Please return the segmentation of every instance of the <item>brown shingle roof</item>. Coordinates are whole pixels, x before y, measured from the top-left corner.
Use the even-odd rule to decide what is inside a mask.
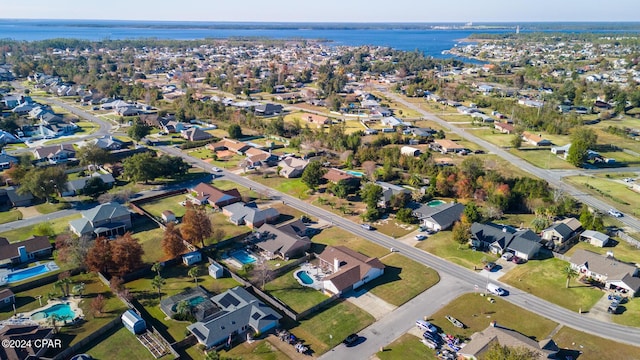
[[[204,198],[208,198],[208,201],[212,204],[216,204],[220,202],[224,202],[227,205],[241,200],[241,195],[236,188],[228,190],[221,190],[209,184],[205,183],[201,183],[192,189],[192,190],[197,193],[197,198],[202,201]]]
[[[349,174],[344,171],[338,169],[332,168],[327,171],[323,177],[325,179],[331,182],[332,182],[336,183],[342,180],[351,179],[355,178],[355,176]]]
[[[340,264],[340,269],[336,272],[326,277],[325,280],[331,280],[338,289],[340,291],[362,279],[372,268],[384,269],[385,265],[377,258],[372,258],[353,250],[343,246],[338,246],[334,247],[328,246],[318,257],[322,260],[330,264],[334,264],[334,259],[338,260]]]
[[[14,258],[18,257],[18,253],[17,249],[21,246],[25,246],[25,250],[29,253],[52,248],[52,247],[47,236],[35,236],[31,238],[20,242],[13,243],[9,243],[6,238],[0,238],[0,260],[5,260]]]

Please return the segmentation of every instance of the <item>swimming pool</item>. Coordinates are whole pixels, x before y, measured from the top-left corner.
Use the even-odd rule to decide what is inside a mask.
[[[196,296],[194,297],[187,300],[187,301],[191,308],[192,308],[205,301],[207,299],[202,296]],[[177,304],[174,304],[171,309],[172,311],[176,312],[177,308]]]
[[[306,285],[310,285],[313,284],[314,281],[309,275],[306,271],[302,270],[297,272],[296,271],[295,275],[302,283]]]
[[[237,250],[231,253],[230,252],[230,256],[238,261],[244,265],[245,264],[249,264],[253,263],[257,261],[257,258],[244,250]]]
[[[445,204],[445,202],[441,200],[432,200],[427,203],[427,206],[431,207],[435,207],[440,205]]]
[[[358,177],[363,177],[364,175],[364,173],[358,171],[346,170],[348,171],[344,171],[348,174]]]
[[[10,283],[15,282],[21,281],[29,278],[43,274],[52,270],[45,264],[41,264],[36,266],[21,270],[20,270],[7,274],[6,278],[6,282]]]
[[[31,315],[31,319],[35,321],[42,320],[46,319],[54,315],[57,316],[58,320],[65,321],[73,320],[75,316],[75,312],[70,307],[69,303],[64,303],[62,304],[57,304],[50,307],[46,308]]]

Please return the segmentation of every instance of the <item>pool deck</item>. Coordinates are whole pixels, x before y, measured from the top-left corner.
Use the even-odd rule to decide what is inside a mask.
[[[321,269],[310,263],[303,263],[300,267],[300,271],[305,271],[314,282],[311,284],[305,284],[295,275],[298,271],[294,272],[294,276],[296,279],[302,286],[309,287],[322,291],[324,289],[322,279],[328,274],[323,273]]]
[[[82,309],[79,306],[80,298],[72,297],[67,298],[52,300],[48,300],[47,304],[43,306],[28,313],[22,314],[16,314],[22,319],[27,318],[30,322],[38,324],[45,324],[48,322],[46,318],[39,320],[35,320],[31,319],[32,315],[53,306],[60,304],[68,304],[75,315],[74,320],[79,318],[83,318],[84,316]],[[64,323],[70,322],[69,320]]]
[[[0,269],[0,285],[5,285],[8,283],[7,278],[8,275],[23,271],[29,270],[30,268],[42,265],[44,265],[49,269],[46,272],[28,277],[19,281],[22,281],[44,275],[48,273],[59,269],[58,265],[52,261],[42,264],[39,261],[32,264],[34,265],[23,269],[19,269],[15,271],[12,269]]]

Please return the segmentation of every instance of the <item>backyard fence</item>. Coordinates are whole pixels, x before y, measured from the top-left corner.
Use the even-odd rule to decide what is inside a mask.
[[[623,231],[622,230],[618,230],[616,233],[616,236],[620,237],[620,238],[633,246],[640,249],[640,241],[639,241],[632,237],[628,235]]]
[[[122,323],[120,317],[118,316],[84,338],[77,343],[62,351],[52,358],[52,360],[61,360],[66,359],[79,352],[83,348],[91,343],[95,343],[97,339],[98,339],[116,327],[122,327]]]
[[[181,194],[187,193],[189,191],[184,188],[182,189],[174,190],[165,192],[158,194],[130,201],[129,203],[133,210],[138,214],[146,216],[160,226],[164,231],[165,225],[161,220],[150,213],[141,206],[146,203],[151,202],[156,200]]]
[[[52,283],[58,280],[59,275],[65,271],[59,271],[52,274],[43,277],[28,281],[24,283],[9,287],[14,294],[25,291]],[[80,267],[75,269],[69,270],[72,277],[73,276],[78,275],[81,271]]]

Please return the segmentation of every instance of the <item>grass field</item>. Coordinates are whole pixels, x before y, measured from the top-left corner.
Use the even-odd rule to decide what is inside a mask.
[[[364,239],[355,236],[348,232],[337,227],[330,227],[323,230],[312,238],[313,246],[312,244],[313,250],[317,253],[321,252],[322,245],[335,246],[345,246],[351,249],[362,253],[370,257],[381,257],[389,253],[388,249],[372,243]]]
[[[0,237],[5,237],[12,242],[25,240],[33,235],[35,230],[33,226],[27,226],[10,230],[0,233]],[[55,234],[59,234],[67,230],[69,226],[68,223],[71,220],[76,219],[81,217],[80,213],[69,216],[49,221],[48,221],[52,228]]]
[[[71,204],[65,201],[61,201],[57,203],[48,203],[48,202],[37,205],[34,207],[42,214],[47,214],[52,213],[57,211],[71,208]]]
[[[414,231],[418,228],[418,225],[412,224],[405,224],[395,219],[395,216],[391,217],[391,216],[386,219],[381,219],[372,223],[375,227],[377,231],[389,236],[396,238],[402,237]]]
[[[107,332],[107,336],[101,338],[99,342],[93,342],[94,346],[81,351],[78,353],[86,353],[92,356],[93,359],[98,360],[121,359],[143,359],[154,360],[153,355],[139,342],[134,334],[122,326],[118,326],[114,331]]]
[[[435,284],[439,282],[439,276],[436,271],[394,252],[380,260],[386,265],[384,275],[376,279],[365,285],[365,288],[370,289],[371,293],[391,304],[399,306],[410,300]]]
[[[469,293],[459,297],[431,316],[429,320],[448,334],[457,335],[468,338],[474,333],[486,329],[491,321],[495,321],[500,325],[517,331],[539,341],[548,336],[557,325],[557,323],[518,307],[502,299],[493,297],[496,303],[489,302],[485,296],[481,296],[480,293]],[[450,315],[461,321],[466,327],[462,329],[455,327],[444,316]]]
[[[252,343],[244,342],[235,346],[229,350],[222,350],[219,352],[221,356],[225,358],[227,357],[235,359],[252,360],[287,360],[290,358],[266,340],[260,340]],[[204,359],[204,354],[203,354],[193,359]]]
[[[337,345],[348,335],[359,331],[374,322],[375,320],[371,315],[352,304],[343,300],[338,300],[322,311],[307,319],[300,322],[300,325],[290,330],[298,338],[304,340],[305,344],[309,345],[315,355],[320,355]]]
[[[181,218],[184,214],[186,210],[184,206],[180,205],[180,201],[181,202],[188,198],[186,194],[182,194],[173,196],[160,199],[155,201],[142,204],[141,207],[156,217],[161,218],[163,211],[168,210],[173,212],[177,218]]]
[[[300,313],[320,303],[328,298],[328,297],[321,292],[312,288],[300,285],[298,281],[294,278],[294,273],[300,269],[296,267],[292,270],[271,281],[265,285],[265,291],[274,297],[280,300],[286,304],[292,309],[298,313]]]
[[[631,190],[625,185],[621,183],[604,178],[581,176],[573,176],[563,178],[581,190],[593,195],[616,208],[621,212],[631,214],[636,216],[640,215],[640,194]]]
[[[395,360],[418,359],[436,359],[436,354],[435,350],[429,348],[420,342],[420,338],[410,334],[406,333],[390,344],[384,347],[384,349],[376,354],[379,360]]]
[[[75,132],[83,135],[87,135],[92,133],[98,130],[99,126],[98,124],[92,122],[86,121],[80,121],[75,124],[81,128]]]
[[[309,189],[306,184],[304,184],[300,178],[287,179],[282,177],[272,176],[265,178],[259,175],[251,175],[248,177],[252,180],[272,188],[278,191],[303,200],[307,199],[309,197],[308,192]]]
[[[486,129],[482,129],[466,130],[473,134],[491,143],[501,147],[511,147],[511,142],[515,135],[511,134],[507,134],[501,133],[494,129]]]
[[[551,153],[548,148],[530,148],[524,149],[510,149],[509,152],[542,169],[575,169],[575,167],[568,162]]]
[[[19,210],[15,209],[11,209],[11,210],[0,212],[0,224],[8,223],[11,222],[22,219],[22,214]]]
[[[570,288],[566,288],[566,277],[561,270],[569,264],[562,260],[554,258],[542,260],[531,260],[510,270],[508,273],[501,277],[501,281],[570,310],[576,312],[580,309],[584,310],[588,310],[604,295],[602,291],[582,284],[573,279],[570,284]]]
[[[579,351],[579,360],[625,359],[637,359],[640,352],[640,348],[606,339],[581,332],[568,327],[563,327],[553,338],[559,347],[572,350]]]
[[[498,258],[492,254],[479,251],[474,251],[467,246],[461,246],[453,240],[451,231],[441,231],[418,243],[416,247],[464,267],[472,269],[475,267],[483,267],[483,260],[489,261],[493,261]]]

